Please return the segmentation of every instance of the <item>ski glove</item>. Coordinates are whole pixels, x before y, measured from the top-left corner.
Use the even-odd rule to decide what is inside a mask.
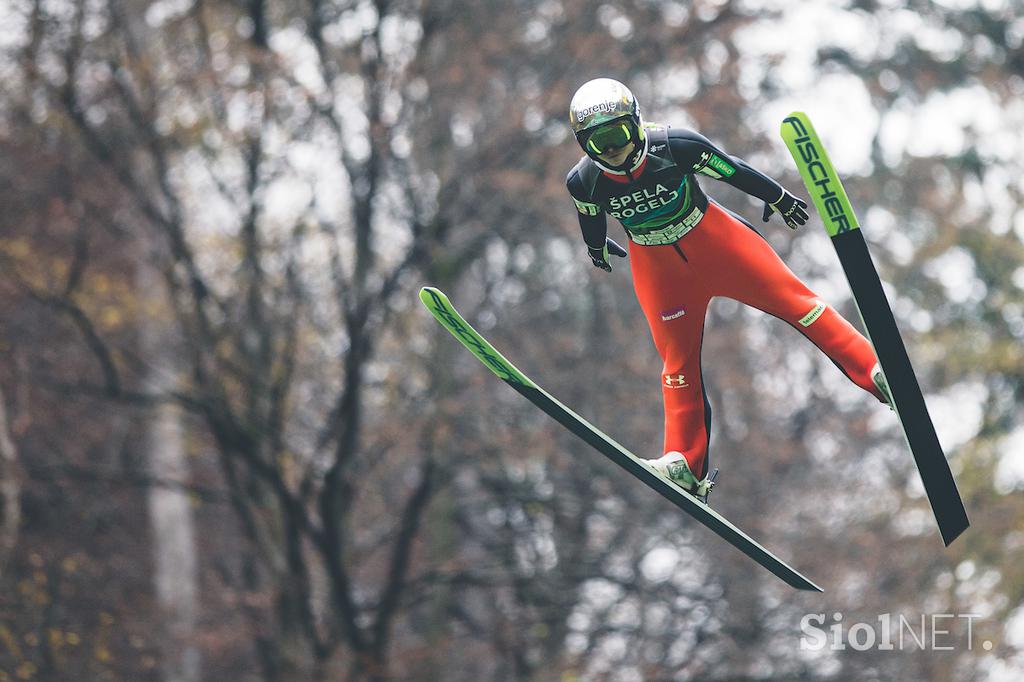
[[[606,238],[605,246],[601,249],[588,247],[588,252],[594,265],[609,273],[612,269],[609,260],[609,254],[625,258],[627,254],[626,250],[610,238]]]
[[[787,226],[794,230],[806,223],[808,216],[806,209],[809,204],[787,191],[783,189],[782,194],[776,202],[765,202],[762,220],[767,223],[775,210],[781,215]]]

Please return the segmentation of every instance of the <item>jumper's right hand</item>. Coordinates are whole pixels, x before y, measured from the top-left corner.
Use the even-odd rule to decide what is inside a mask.
[[[605,246],[601,249],[588,247],[588,253],[592,260],[594,266],[598,267],[607,272],[611,272],[612,268],[609,262],[609,255],[625,258],[627,254],[626,250],[610,238],[606,238]]]

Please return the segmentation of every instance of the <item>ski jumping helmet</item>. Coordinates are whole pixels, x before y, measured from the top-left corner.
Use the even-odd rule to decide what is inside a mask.
[[[640,109],[633,94],[624,84],[610,78],[599,78],[587,82],[577,90],[570,103],[570,124],[578,142],[589,157],[604,171],[618,175],[631,175],[641,167],[648,153],[648,138],[644,131]],[[598,157],[608,149],[624,146],[630,142],[634,142],[634,151],[619,166],[611,167]]]

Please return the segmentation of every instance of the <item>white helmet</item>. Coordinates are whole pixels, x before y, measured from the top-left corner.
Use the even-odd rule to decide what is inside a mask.
[[[589,81],[579,88],[571,100],[569,115],[570,124],[578,142],[588,156],[602,169],[611,173],[630,176],[644,163],[648,150],[648,140],[644,130],[640,109],[633,94],[624,84],[610,78],[600,78]],[[634,151],[620,165],[612,167],[599,158],[608,148],[620,148],[630,142],[634,142]]]

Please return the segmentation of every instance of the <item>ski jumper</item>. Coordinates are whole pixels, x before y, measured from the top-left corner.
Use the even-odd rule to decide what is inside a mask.
[[[700,359],[705,317],[709,301],[716,296],[729,297],[786,321],[822,350],[854,383],[884,402],[870,374],[877,360],[869,341],[795,276],[752,225],[709,200],[696,180],[697,173],[723,181],[765,202],[777,201],[783,187],[739,159],[729,156],[696,132],[647,124],[649,152],[641,167],[630,176],[605,173],[588,157],[583,157],[567,176],[567,185],[577,207],[582,232],[588,247],[602,249],[607,235],[606,214],[620,220],[630,239],[629,250],[634,288],[663,364],[661,379],[665,417],[663,452],[681,451],[698,480],[706,475],[712,411],[704,387]]]

